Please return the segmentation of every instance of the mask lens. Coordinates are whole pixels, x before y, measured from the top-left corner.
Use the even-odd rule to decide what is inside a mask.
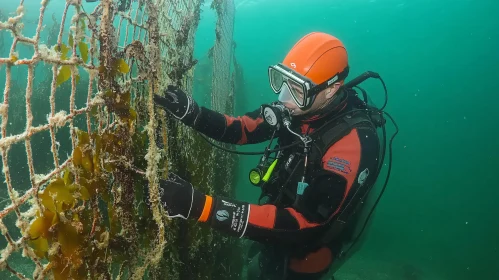
[[[289,79],[287,81],[289,85],[291,94],[293,95],[296,100],[298,106],[303,106],[304,102],[304,92],[303,85],[300,84],[293,80]]]
[[[271,68],[269,71],[270,84],[274,92],[278,93],[281,89],[282,85],[284,81],[282,74],[275,70]]]

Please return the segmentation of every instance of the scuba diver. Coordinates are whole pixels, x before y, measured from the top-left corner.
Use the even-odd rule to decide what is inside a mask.
[[[382,110],[370,105],[365,90],[361,89],[363,98],[359,97],[354,87],[368,78],[380,79],[386,91],[386,87],[378,74],[369,71],[348,83],[344,83],[349,71],[347,51],[339,39],[331,35],[319,32],[312,32],[299,40],[291,49],[282,62],[268,68],[270,86],[278,97],[278,101],[263,105],[256,110],[239,117],[228,116],[198,105],[191,97],[175,86],[168,86],[163,97],[155,94],[154,101],[177,119],[204,135],[217,141],[241,145],[270,141],[257,167],[250,171],[249,179],[252,184],[260,187],[262,191],[258,205],[230,198],[206,195],[176,174],[170,173],[167,180],[160,180],[160,200],[169,217],[194,219],[228,235],[256,241],[250,251],[247,279],[287,279],[291,280],[308,279],[320,279],[330,271],[333,263],[345,255],[344,245],[353,239],[354,230],[359,223],[358,215],[383,166],[385,145],[376,130],[382,128],[385,136],[385,122]],[[386,187],[386,183],[375,205]],[[278,143],[271,147],[276,138]]]

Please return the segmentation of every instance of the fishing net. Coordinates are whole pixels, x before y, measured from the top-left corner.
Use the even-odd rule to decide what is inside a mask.
[[[233,279],[239,277],[240,257],[236,257],[239,244],[198,225],[166,219],[158,200],[158,180],[172,170],[181,173],[205,193],[231,194],[234,179],[230,168],[221,168],[218,160],[233,166],[236,158],[222,154],[212,148],[190,129],[172,120],[161,110],[157,110],[152,101],[153,93],[160,93],[169,84],[177,84],[191,95],[196,61],[193,57],[194,37],[199,22],[203,0],[102,0],[89,5],[79,0],[42,0],[38,7],[31,1],[20,0],[18,7],[1,4],[0,13],[0,82],[5,84],[0,112],[2,118],[0,148],[2,158],[4,183],[0,190],[0,230],[3,237],[0,241],[0,278],[12,277],[22,279]],[[226,114],[233,111],[234,74],[231,70],[233,51],[232,39],[234,15],[233,2],[216,0],[210,5],[217,13],[216,38],[213,50],[212,95],[213,107]],[[151,195],[148,207],[144,195],[146,187]],[[226,266],[220,264],[223,257]]]
[[[233,97],[230,83],[226,82],[230,80],[231,59],[233,55],[234,44],[232,39],[233,37],[234,16],[225,16],[223,17],[218,17],[215,33],[216,37],[215,44],[212,50],[213,64],[214,64],[213,68],[216,75],[213,76],[212,105],[212,109],[219,111],[225,110],[225,103],[228,99]],[[228,10],[228,15],[234,14],[234,9],[233,2],[227,0],[225,8],[223,5],[223,1],[214,1],[212,5],[218,14],[224,14],[224,9]]]

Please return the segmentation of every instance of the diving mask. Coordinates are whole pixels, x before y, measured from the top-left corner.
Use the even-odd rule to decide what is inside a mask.
[[[280,63],[269,67],[268,71],[270,86],[275,93],[280,95],[279,99],[282,103],[292,99],[301,110],[306,110],[312,105],[316,95],[320,92],[325,89],[336,81],[343,80],[348,72],[348,68],[340,73],[338,73],[321,84],[316,84],[310,79],[302,75]]]

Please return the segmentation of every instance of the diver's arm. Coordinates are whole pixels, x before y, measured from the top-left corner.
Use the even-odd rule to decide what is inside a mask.
[[[154,95],[154,102],[166,110],[178,120],[215,140],[228,143],[243,145],[263,142],[270,139],[273,131],[271,127],[263,119],[260,115],[259,109],[239,117],[233,117],[219,113],[204,107],[200,107],[190,94],[189,96],[179,88],[170,84],[164,92],[164,96]]]
[[[192,127],[198,131],[206,135],[211,138],[222,142],[242,145],[247,144],[259,143],[269,140],[272,135],[272,128],[263,120],[259,109],[249,112],[242,116],[234,117],[219,113],[204,107],[201,107],[200,111],[193,123]]]
[[[260,205],[219,197],[213,197],[211,202],[212,206],[207,208],[210,213],[204,212],[207,219],[203,219],[198,221],[209,223],[211,227],[233,236],[242,237],[256,241],[276,243],[292,245],[313,240],[323,231],[328,221],[333,216],[332,212],[328,218],[319,220],[312,218],[293,207],[284,208],[280,208],[270,204],[264,205]],[[345,186],[340,184],[338,185],[332,185],[329,181],[330,178],[335,178],[335,176],[324,177],[322,181],[308,187],[311,189],[327,187],[334,190],[339,193],[344,192]],[[332,199],[328,207],[334,211],[340,206],[336,199]],[[222,220],[218,218],[228,214],[227,220]]]
[[[206,223],[215,229],[230,235],[264,242],[269,241],[283,243],[296,243],[315,238],[323,227],[324,223],[310,220],[297,210],[292,208],[278,208],[273,205],[258,205],[240,201],[234,199],[207,195],[196,189],[193,185],[171,172],[167,180],[160,180],[160,201],[170,218],[195,219],[199,222]],[[330,184],[327,178],[323,179],[320,184]],[[149,198],[145,201],[149,202]]]
[[[213,228],[231,236],[243,237],[262,242],[268,241],[282,243],[297,243],[315,238],[325,224],[308,220],[303,214],[292,208],[278,208],[273,205],[258,205],[240,201],[234,199],[215,196],[205,195],[190,184],[171,172],[168,180],[160,180],[160,200],[169,217],[174,218],[193,219],[209,225]]]

